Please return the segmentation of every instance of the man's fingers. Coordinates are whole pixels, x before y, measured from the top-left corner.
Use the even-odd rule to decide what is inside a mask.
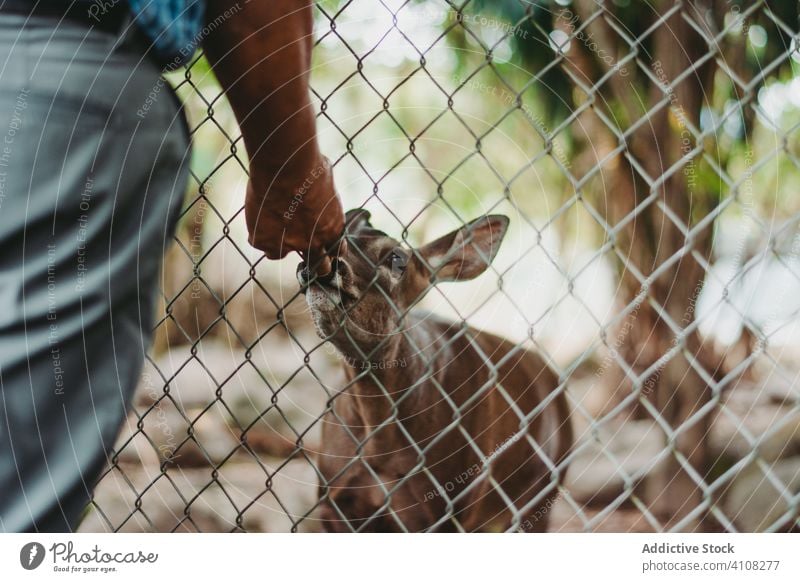
[[[266,241],[260,240],[254,236],[250,236],[248,239],[249,244],[253,247],[262,251],[269,260],[279,260],[285,257],[291,250],[291,249],[284,246],[275,247],[272,243],[272,241]]]
[[[306,252],[303,257],[311,270],[317,277],[325,277],[329,275],[333,268],[333,260],[343,254],[347,249],[345,240],[342,233],[332,242],[324,246],[319,246],[313,247]]]
[[[326,277],[331,273],[332,269],[332,262],[329,256],[323,256],[322,259],[317,266],[315,272],[318,277]]]
[[[335,253],[337,257],[338,256],[345,255],[347,252],[348,248],[346,239],[343,237],[339,240],[338,248]]]
[[[330,257],[325,253],[316,249],[312,249],[305,252],[300,253],[308,268],[311,274],[320,277],[324,277],[330,274],[332,270],[332,262]]]

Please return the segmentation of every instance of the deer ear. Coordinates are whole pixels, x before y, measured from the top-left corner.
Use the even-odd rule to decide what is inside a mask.
[[[431,274],[430,280],[441,282],[473,279],[485,271],[493,260],[507,231],[509,219],[501,215],[488,215],[480,218],[454,231],[419,249],[418,253],[425,267]]]
[[[353,233],[365,227],[371,227],[370,220],[371,216],[370,212],[361,208],[349,210],[345,215],[346,231]]]

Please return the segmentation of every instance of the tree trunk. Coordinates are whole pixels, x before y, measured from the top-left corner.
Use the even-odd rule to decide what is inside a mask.
[[[610,333],[609,342],[640,379],[640,403],[631,414],[657,418],[664,427],[664,445],[670,454],[648,478],[645,491],[646,503],[665,528],[677,525],[702,503],[701,484],[708,470],[707,443],[711,411],[706,407],[712,395],[706,380],[696,368],[701,366],[713,378],[719,361],[695,330],[679,341],[676,336],[694,323],[696,303],[702,289],[705,272],[695,256],[711,262],[711,224],[695,235],[686,234],[714,208],[717,198],[698,181],[699,157],[673,167],[696,147],[693,129],[699,127],[699,115],[713,78],[713,60],[698,68],[669,93],[671,105],[656,113],[626,140],[627,153],[607,169],[612,199],[605,205],[611,226],[635,212],[635,218],[615,238],[620,260],[621,302],[630,305],[643,290],[638,276],[649,281],[645,300],[621,323],[616,335]],[[650,67],[662,86],[669,85],[708,53],[708,46],[679,13],[674,15],[655,30]],[[636,95],[633,82],[627,89],[617,79],[608,82],[609,97],[624,109],[631,126],[665,98],[664,89],[647,80],[649,95]],[[591,69],[602,70],[604,66],[582,46],[584,62],[576,65],[581,74],[592,79]],[[616,381],[617,403],[636,387],[619,369]],[[696,529],[701,516],[699,511],[683,523],[682,530]],[[616,39],[614,34],[603,35],[603,20],[597,18],[593,24],[600,38]],[[585,20],[594,9],[591,2],[576,5]],[[672,2],[661,2],[662,13],[672,6]],[[585,140],[597,140],[591,134]],[[648,199],[656,191],[656,200]]]

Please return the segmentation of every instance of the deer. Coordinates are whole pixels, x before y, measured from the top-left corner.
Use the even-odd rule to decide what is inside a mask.
[[[557,494],[557,485],[565,470],[562,465],[574,444],[568,402],[557,376],[541,355],[498,336],[412,308],[437,283],[472,280],[487,270],[496,256],[510,221],[503,215],[486,215],[417,249],[411,249],[371,225],[369,211],[360,208],[346,213],[344,240],[326,276],[318,276],[303,262],[296,271],[319,338],[331,342],[340,356],[348,385],[332,397],[324,414],[317,464],[320,475],[318,517],[325,532],[435,532],[547,531],[548,512]]]

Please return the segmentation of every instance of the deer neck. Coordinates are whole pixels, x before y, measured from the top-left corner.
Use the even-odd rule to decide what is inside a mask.
[[[367,358],[342,355],[345,370],[349,386],[347,390],[354,398],[359,414],[366,427],[375,427],[384,423],[387,419],[397,415],[398,402],[410,387],[418,382],[425,372],[422,360],[419,356],[419,350],[410,339],[412,332],[405,331],[389,338],[376,349],[371,351],[363,350]],[[395,427],[390,425],[381,430],[383,437],[378,435],[378,442],[384,438],[394,438]]]

